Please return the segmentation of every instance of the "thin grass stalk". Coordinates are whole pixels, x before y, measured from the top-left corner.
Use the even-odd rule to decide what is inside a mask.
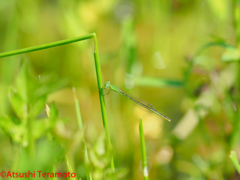
[[[75,38],[73,38],[65,40],[58,41],[51,43],[49,43],[41,45],[31,47],[27,48],[25,48],[17,50],[10,51],[2,53],[0,53],[0,58],[14,55],[26,53],[36,51],[50,48],[59,46],[72,43],[88,39],[92,38],[94,35],[94,33],[89,34],[84,36],[82,36]]]
[[[112,148],[112,146],[110,136],[108,125],[106,113],[106,109],[105,104],[104,94],[102,93],[103,85],[102,81],[100,65],[98,53],[98,46],[96,34],[94,32],[94,40],[95,44],[94,53],[95,66],[97,78],[98,85],[99,91],[100,104],[101,108],[103,124],[106,132],[107,138],[110,148]],[[112,155],[111,163],[111,167],[113,171],[115,171],[114,160],[113,156]]]
[[[142,120],[142,118],[140,118],[139,126],[140,138],[141,149],[142,159],[142,173],[143,171],[144,180],[148,180],[149,179],[148,176],[148,168],[147,164],[146,151],[145,143],[144,134]]]
[[[89,166],[89,162],[88,153],[86,145],[86,142],[84,136],[83,137],[82,141],[83,145],[84,161],[86,174],[87,178],[87,180],[92,180],[92,177],[90,172],[88,168]],[[79,102],[76,96],[75,89],[76,88],[73,88],[74,100],[75,104],[75,108],[77,117],[78,125],[80,130],[83,131],[83,125],[82,121],[80,108],[79,106]]]

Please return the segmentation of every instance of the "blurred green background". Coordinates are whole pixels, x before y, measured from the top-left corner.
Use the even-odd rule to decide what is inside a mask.
[[[69,154],[73,167],[79,178],[86,179],[83,160],[83,149],[81,141],[84,132],[78,130],[72,87],[76,87],[76,96],[79,101],[87,146],[90,150],[101,146],[98,158],[100,162],[104,154],[113,153],[115,164],[117,170],[125,169],[129,172],[122,178],[131,180],[142,179],[140,142],[138,128],[139,118],[143,118],[146,145],[149,164],[149,179],[160,180],[227,180],[240,178],[228,156],[231,150],[235,150],[240,157],[239,135],[238,131],[240,115],[238,108],[239,102],[239,52],[232,50],[228,44],[234,46],[238,43],[235,36],[238,25],[234,24],[234,1],[224,0],[155,0],[151,1],[137,0],[70,0],[7,0],[0,2],[0,51],[4,52],[84,35],[95,32],[97,35],[102,75],[104,83],[108,81],[134,96],[152,104],[159,111],[171,119],[171,123],[156,115],[143,110],[125,98],[114,92],[105,97],[109,127],[113,149],[100,151],[104,141],[102,121],[93,55],[94,47],[93,40],[88,40],[45,50],[3,58],[0,61],[0,138],[0,170],[17,169],[24,166],[24,172],[33,167],[47,169],[54,164],[59,171],[67,171],[64,167],[64,152]],[[44,97],[41,101],[48,104],[55,104],[59,112],[58,119],[51,125],[36,136],[34,143],[36,156],[44,161],[37,165],[29,161],[31,154],[24,150],[30,144],[24,144],[24,138],[13,138],[14,132],[8,131],[13,125],[7,123],[18,116],[13,107],[9,87],[21,87],[22,80],[16,86],[20,67],[25,67],[26,74],[22,77],[30,87],[27,95],[32,101],[28,101],[30,109],[38,98],[30,95],[36,91],[45,92]],[[91,170],[93,174],[97,174],[95,179],[103,179],[108,163],[103,167],[95,167],[94,160],[90,158],[93,163]],[[41,104],[41,110],[36,118],[36,123],[41,118],[46,118],[45,109]],[[30,126],[31,132],[38,132],[42,125]],[[203,52],[198,53],[205,44],[209,45]],[[21,118],[13,122],[19,124],[23,122]],[[27,80],[30,75],[37,83]],[[58,154],[52,152],[52,146],[57,149]],[[216,46],[212,47],[208,43],[212,43],[223,47]],[[56,156],[56,162],[49,157]]]

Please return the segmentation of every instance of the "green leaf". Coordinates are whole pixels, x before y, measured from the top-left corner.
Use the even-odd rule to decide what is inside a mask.
[[[9,95],[10,101],[12,105],[14,111],[19,118],[22,119],[25,117],[26,117],[27,106],[26,105],[23,100],[17,92],[13,92],[15,91],[11,88],[9,88]]]
[[[55,122],[58,117],[58,112],[57,108],[55,104],[51,104],[50,107],[50,120],[52,123]]]
[[[228,19],[230,11],[229,13],[229,11],[230,7],[229,6],[230,2],[229,4],[228,1],[211,0],[210,0],[206,1],[208,2],[209,6],[213,13],[215,18],[217,18],[222,21],[226,21]]]
[[[38,139],[44,135],[44,134],[50,127],[49,119],[40,119],[32,122],[32,128],[31,126],[32,130],[33,128],[32,135],[35,140]]]
[[[68,84],[69,81],[66,79],[60,79],[62,80],[56,79],[58,80],[51,79],[51,81],[49,82],[44,81],[43,80],[44,84],[41,84],[41,86],[37,88],[34,94],[35,97],[44,96],[53,92],[64,87]],[[53,82],[54,80],[54,84]]]
[[[143,78],[136,77],[138,78],[134,78],[135,82],[136,85],[138,86],[155,87],[181,87],[183,86],[183,82],[181,81],[175,80],[171,80],[159,78],[151,77],[141,77]]]
[[[102,133],[100,137],[99,137],[97,141],[94,145],[94,147],[90,147],[89,150],[89,156],[92,163],[95,168],[99,169],[103,169],[107,167],[110,163],[112,155],[112,151],[106,138],[106,137],[105,133]]]
[[[106,171],[105,169],[105,176],[106,180],[121,179],[127,175],[129,171],[127,168],[120,168],[115,170],[115,171],[110,168],[109,167]]]
[[[58,118],[58,112],[57,108],[55,104],[51,104],[49,109],[47,110],[46,110],[49,115],[48,114],[48,118],[39,119],[32,122],[32,129],[35,131],[32,131],[32,136],[33,134],[34,139],[38,139],[45,134],[45,132],[54,126]],[[44,101],[43,101],[41,102],[46,102]]]
[[[0,126],[5,132],[7,134],[11,137],[13,141],[21,143],[25,142],[24,141],[25,138],[26,140],[26,128],[21,124],[15,124],[12,120],[11,118],[7,117],[0,117]]]
[[[24,103],[27,103],[28,96],[27,95],[28,90],[27,87],[28,70],[28,69],[27,65],[28,66],[26,61],[24,61],[23,65],[22,65],[19,73],[16,79],[16,90],[19,94],[20,98],[22,99]]]
[[[227,62],[235,61],[239,61],[240,59],[240,53],[239,49],[231,47],[232,48],[227,48],[223,55],[222,56],[222,61]]]
[[[227,43],[223,40],[219,38],[215,39],[217,38],[214,38],[214,41],[208,43],[202,46],[196,54],[195,56],[199,56],[202,52],[210,47],[214,47],[217,46],[225,48],[234,48],[234,46],[231,46],[233,45]]]
[[[58,112],[57,108],[55,104],[51,104],[50,107],[46,104],[46,109],[45,111],[49,119],[49,127],[50,127],[54,126],[58,118]]]
[[[33,104],[30,108],[29,117],[33,119],[37,117],[37,116],[43,109],[45,105],[47,97],[45,96],[41,96],[43,97],[38,98]]]
[[[0,117],[0,126],[6,133],[10,135],[11,133],[11,129],[13,128],[13,124],[10,118],[6,117]]]

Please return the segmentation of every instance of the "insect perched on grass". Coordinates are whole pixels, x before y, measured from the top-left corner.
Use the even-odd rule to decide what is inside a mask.
[[[156,110],[153,105],[150,104],[144,101],[134,97],[131,95],[125,92],[119,88],[115,86],[110,84],[110,80],[109,82],[108,80],[106,84],[104,84],[103,89],[103,94],[105,95],[109,94],[110,90],[114,91],[128,98],[139,105],[157,114],[158,115],[159,115],[165,119],[170,122],[171,120],[167,117]]]

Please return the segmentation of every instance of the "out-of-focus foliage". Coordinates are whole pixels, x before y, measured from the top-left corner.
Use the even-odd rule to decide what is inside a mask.
[[[239,175],[228,156],[233,149],[239,158],[240,146],[240,93],[239,39],[240,29],[238,0],[158,0],[154,1],[134,0],[73,0],[69,1],[63,0],[9,0],[0,2],[0,52],[8,51],[88,34],[93,32],[97,34],[102,75],[104,80],[152,104],[158,110],[169,117],[173,121],[169,123],[155,115],[141,110],[125,98],[114,92],[105,97],[112,147],[108,147],[102,123],[93,57],[94,43],[90,40],[25,54],[0,59],[0,170],[12,170],[27,171],[32,169],[47,171],[75,171],[82,180],[86,179],[85,167],[88,167],[94,179],[142,179],[142,173],[139,168],[141,159],[138,128],[139,118],[142,117],[149,163],[151,167],[149,179],[173,180],[203,180],[212,179],[223,180],[238,179]],[[72,87],[76,87],[76,96],[79,101],[85,131],[79,130],[74,105]],[[88,149],[89,161],[87,165],[83,163],[83,135]],[[112,153],[114,157],[116,172],[112,171],[109,167]],[[49,104],[48,117],[44,112],[45,103]],[[68,80],[67,87],[64,79]]]
[[[1,117],[1,126],[4,131],[11,137],[13,141],[20,143],[25,147],[31,142],[28,141],[39,139],[47,130],[55,125],[56,117],[52,117],[52,115],[50,119],[43,118],[36,120],[37,116],[41,113],[45,106],[47,95],[63,86],[67,84],[66,80],[62,80],[57,82],[51,82],[53,79],[49,82],[49,77],[39,77],[39,79],[34,78],[29,71],[29,67],[25,61],[15,81],[15,87],[9,87],[9,97],[12,107],[13,112],[16,116],[9,117],[5,115],[6,116]]]

